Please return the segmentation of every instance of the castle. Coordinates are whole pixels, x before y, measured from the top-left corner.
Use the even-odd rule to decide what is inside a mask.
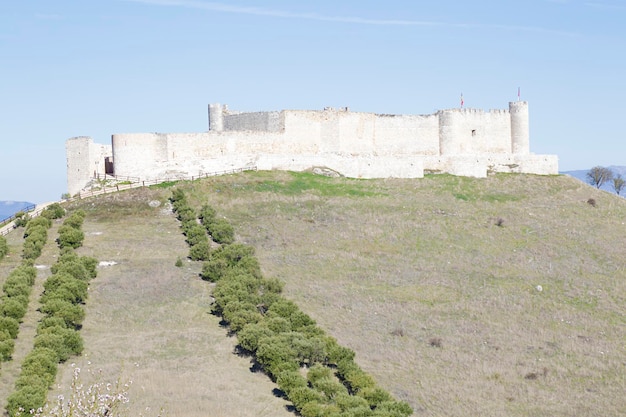
[[[315,111],[288,110],[264,112],[235,112],[219,104],[209,104],[209,131],[200,133],[144,133],[114,134],[110,145],[95,144],[90,137],[73,137],[66,142],[68,192],[73,195],[85,187],[94,176],[107,174],[151,180],[162,178],[183,178],[207,173],[252,167],[262,170],[286,170],[301,171],[316,167],[325,167],[348,177],[361,178],[421,178],[426,173],[447,173],[463,176],[483,177],[492,172],[558,174],[558,159],[556,155],[536,155],[530,153],[528,103],[524,101],[509,102],[509,108],[488,111],[462,108],[442,110],[430,115],[393,115],[353,112],[346,108]]]

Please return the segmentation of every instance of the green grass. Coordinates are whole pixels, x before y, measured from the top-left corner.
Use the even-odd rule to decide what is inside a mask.
[[[194,207],[209,203],[235,227],[238,242],[254,245],[265,275],[286,281],[285,293],[330,334],[355,351],[357,362],[398,399],[409,401],[419,416],[619,416],[626,407],[625,391],[626,259],[625,201],[565,176],[497,175],[482,179],[430,175],[423,179],[358,180],[282,172],[251,172],[173,184],[184,189]],[[249,372],[249,360],[233,355],[233,341],[209,313],[210,286],[197,278],[200,266],[186,261],[176,268],[175,259],[186,256],[187,249],[175,218],[166,208],[171,189],[150,187],[77,202],[87,213],[83,253],[120,264],[102,269],[92,284],[83,331],[86,353],[80,364],[91,361],[111,380],[123,373],[134,380],[130,415],[165,405],[169,415],[288,415],[283,400],[272,395],[273,384],[264,375]],[[68,381],[69,366],[58,380]],[[590,197],[598,202],[595,208],[586,203]],[[160,207],[150,207],[149,201],[160,200]]]

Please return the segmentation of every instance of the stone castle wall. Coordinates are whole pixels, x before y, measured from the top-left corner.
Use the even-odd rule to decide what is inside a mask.
[[[73,138],[67,141],[68,175],[68,191],[73,194],[79,191],[89,180],[98,160],[111,155],[116,175],[138,177],[146,180],[177,176],[181,177],[254,166],[260,169],[304,170],[323,165],[349,177],[372,178],[390,177],[419,178],[426,172],[440,172],[481,177],[492,171],[549,174],[558,174],[558,161],[555,155],[531,155],[529,148],[528,107],[526,102],[510,103],[508,110],[453,109],[440,111],[431,115],[383,115],[371,113],[351,112],[347,109],[326,109],[322,111],[292,111],[244,113],[232,112],[220,105],[209,105],[209,131],[201,133],[141,133],[112,135],[112,146],[94,145],[89,138]]]

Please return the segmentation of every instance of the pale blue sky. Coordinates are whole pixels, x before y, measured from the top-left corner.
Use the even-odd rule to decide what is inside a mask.
[[[626,81],[626,0],[548,0],[428,1],[370,0],[262,1],[240,0],[217,2],[198,0],[5,0],[0,6],[0,130],[2,137],[0,172],[0,200],[23,200],[38,202],[58,199],[66,190],[65,139],[75,136],[92,136],[97,143],[110,143],[110,134],[133,132],[195,132],[207,130],[207,104],[221,102],[237,110],[321,109],[330,106],[377,113],[428,114],[438,109],[457,107],[462,92],[466,108],[508,108],[508,102],[517,99],[517,88],[530,107],[531,152],[559,155],[560,170],[585,169],[595,165],[626,165]]]

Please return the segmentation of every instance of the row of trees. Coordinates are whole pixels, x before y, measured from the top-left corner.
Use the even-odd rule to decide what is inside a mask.
[[[172,194],[170,201],[179,221],[187,242],[190,247],[189,254],[189,258],[195,261],[202,261],[207,260],[210,252],[210,245],[208,235],[210,235],[213,241],[219,244],[228,244],[234,242],[234,229],[225,219],[217,218],[214,209],[207,205],[202,207],[199,214],[191,207],[184,193],[181,189],[175,189]]]
[[[83,340],[78,332],[85,315],[82,305],[87,297],[88,282],[96,276],[97,259],[78,256],[73,249],[81,246],[84,235],[81,230],[85,213],[79,210],[65,219],[59,230],[58,244],[60,249],[60,255],[57,262],[51,268],[52,275],[44,282],[44,291],[40,298],[40,311],[45,315],[38,325],[33,348],[23,361],[20,374],[16,382],[15,391],[8,397],[7,411],[10,416],[25,414],[43,407],[46,401],[49,388],[56,378],[58,364],[83,351]]]
[[[413,413],[408,403],[395,401],[389,393],[376,385],[373,379],[356,364],[353,351],[340,345],[317,326],[314,320],[300,310],[296,304],[282,296],[283,283],[276,279],[263,278],[253,247],[244,244],[222,242],[221,247],[209,251],[201,273],[201,279],[215,282],[213,311],[221,316],[237,336],[240,350],[252,356],[272,380],[276,382],[287,399],[292,402],[299,414],[305,417],[405,417]],[[204,205],[201,211],[202,224],[215,216],[214,209]],[[175,209],[184,198],[182,190],[177,189],[172,196]]]
[[[41,251],[47,240],[47,233],[52,224],[52,220],[64,216],[64,210],[57,204],[53,204],[44,210],[40,217],[34,218],[22,216],[17,217],[23,221],[18,224],[25,226],[24,239],[22,250],[22,263],[10,272],[2,287],[3,294],[0,300],[0,361],[8,361],[12,359],[15,343],[19,330],[19,325],[27,311],[31,292],[37,273],[34,262],[40,255]],[[0,260],[8,251],[8,246],[3,236],[0,242]]]
[[[587,171],[586,177],[589,184],[594,186],[599,189],[606,184],[610,184],[617,195],[620,195],[626,185],[626,181],[621,174],[615,172],[609,168],[600,166],[596,166]]]

